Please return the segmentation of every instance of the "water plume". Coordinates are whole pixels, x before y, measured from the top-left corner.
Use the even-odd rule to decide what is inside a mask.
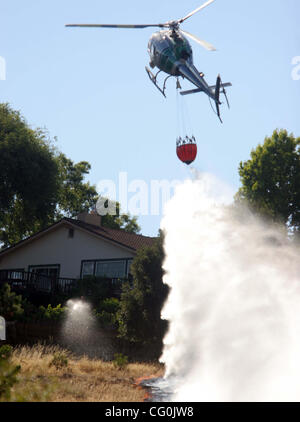
[[[228,206],[232,200],[232,193],[230,189],[210,175],[197,175],[196,180],[190,180],[178,186],[174,196],[166,206],[162,227],[166,231],[165,248],[166,256],[164,267],[166,273],[164,280],[172,289],[161,316],[170,321],[170,329],[164,340],[164,351],[161,359],[166,365],[166,378],[173,387],[173,401],[220,401],[226,402],[249,401],[300,401],[300,250],[287,237],[285,230],[256,219],[249,211]]]
[[[60,333],[60,344],[70,350],[74,353],[80,355],[85,355],[91,358],[100,358],[104,360],[110,360],[113,355],[113,348],[112,343],[105,332],[100,329],[94,316],[91,306],[87,301],[79,299],[72,299],[67,301],[67,314]]]

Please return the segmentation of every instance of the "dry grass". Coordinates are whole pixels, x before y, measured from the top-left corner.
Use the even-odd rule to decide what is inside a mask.
[[[111,363],[98,360],[92,360],[86,357],[76,358],[67,351],[63,350],[56,346],[48,346],[39,345],[32,347],[20,347],[14,350],[12,359],[14,364],[21,365],[20,381],[13,389],[12,400],[23,401],[72,402],[136,402],[143,401],[146,392],[136,385],[136,379],[151,376],[159,377],[163,375],[163,366],[158,364],[129,364],[125,369],[119,370]],[[57,353],[62,353],[68,356],[68,363],[66,367],[58,368],[50,364]]]

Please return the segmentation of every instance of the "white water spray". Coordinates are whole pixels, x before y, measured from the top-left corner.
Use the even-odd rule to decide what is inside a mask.
[[[74,351],[80,353],[87,353],[91,342],[90,340],[92,335],[95,328],[95,321],[92,315],[91,309],[90,305],[86,302],[82,300],[68,300],[67,304],[67,313],[66,318],[62,327],[61,333],[62,339],[65,345]]]
[[[92,311],[91,305],[87,302],[83,300],[69,300],[67,303],[67,315],[61,330],[60,337],[60,343],[75,353],[81,355],[86,355],[92,358],[100,358],[106,360],[110,360],[113,355],[113,347],[110,340],[101,329],[99,329]]]
[[[247,401],[300,401],[300,247],[293,246],[286,238],[285,233],[276,228],[268,226],[244,211],[239,215],[223,203],[232,202],[232,196],[226,187],[209,175],[203,175],[194,181],[187,181],[177,188],[175,195],[167,205],[162,227],[166,232],[165,245],[166,257],[164,268],[167,273],[163,281],[172,288],[162,316],[170,321],[170,329],[164,341],[165,345],[162,359],[167,369],[166,378],[175,383],[173,401],[222,401],[226,402]]]

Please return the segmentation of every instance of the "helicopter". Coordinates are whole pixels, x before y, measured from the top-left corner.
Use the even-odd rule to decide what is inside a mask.
[[[230,83],[222,83],[220,75],[217,76],[216,85],[211,86],[205,81],[203,72],[198,71],[193,62],[193,53],[192,48],[187,38],[189,38],[196,42],[209,51],[216,51],[215,47],[211,44],[186,31],[184,31],[179,27],[182,23],[214,2],[216,0],[209,0],[183,18],[159,24],[142,24],[134,25],[124,24],[120,25],[116,24],[68,24],[64,26],[69,27],[104,28],[127,28],[142,29],[150,27],[157,27],[162,29],[153,34],[150,39],[148,45],[148,51],[150,58],[150,62],[149,66],[153,69],[158,68],[158,72],[154,75],[148,67],[145,68],[150,79],[162,94],[166,97],[165,93],[167,80],[172,77],[177,77],[177,89],[182,89],[179,81],[179,77],[186,79],[192,83],[197,88],[191,90],[179,92],[182,96],[201,92],[205,93],[209,98],[213,100],[216,106],[216,113],[222,124],[220,112],[220,94],[224,94],[229,108],[229,102],[225,88],[233,85]],[[157,81],[157,76],[162,72],[169,74],[165,79],[162,87],[160,87]]]

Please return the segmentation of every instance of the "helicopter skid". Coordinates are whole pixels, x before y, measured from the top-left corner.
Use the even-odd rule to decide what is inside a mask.
[[[166,87],[164,82],[163,90],[157,83],[157,74],[156,76],[154,75],[153,74],[147,66],[145,68],[147,73],[149,77],[152,82],[162,94],[166,99],[165,90]]]

